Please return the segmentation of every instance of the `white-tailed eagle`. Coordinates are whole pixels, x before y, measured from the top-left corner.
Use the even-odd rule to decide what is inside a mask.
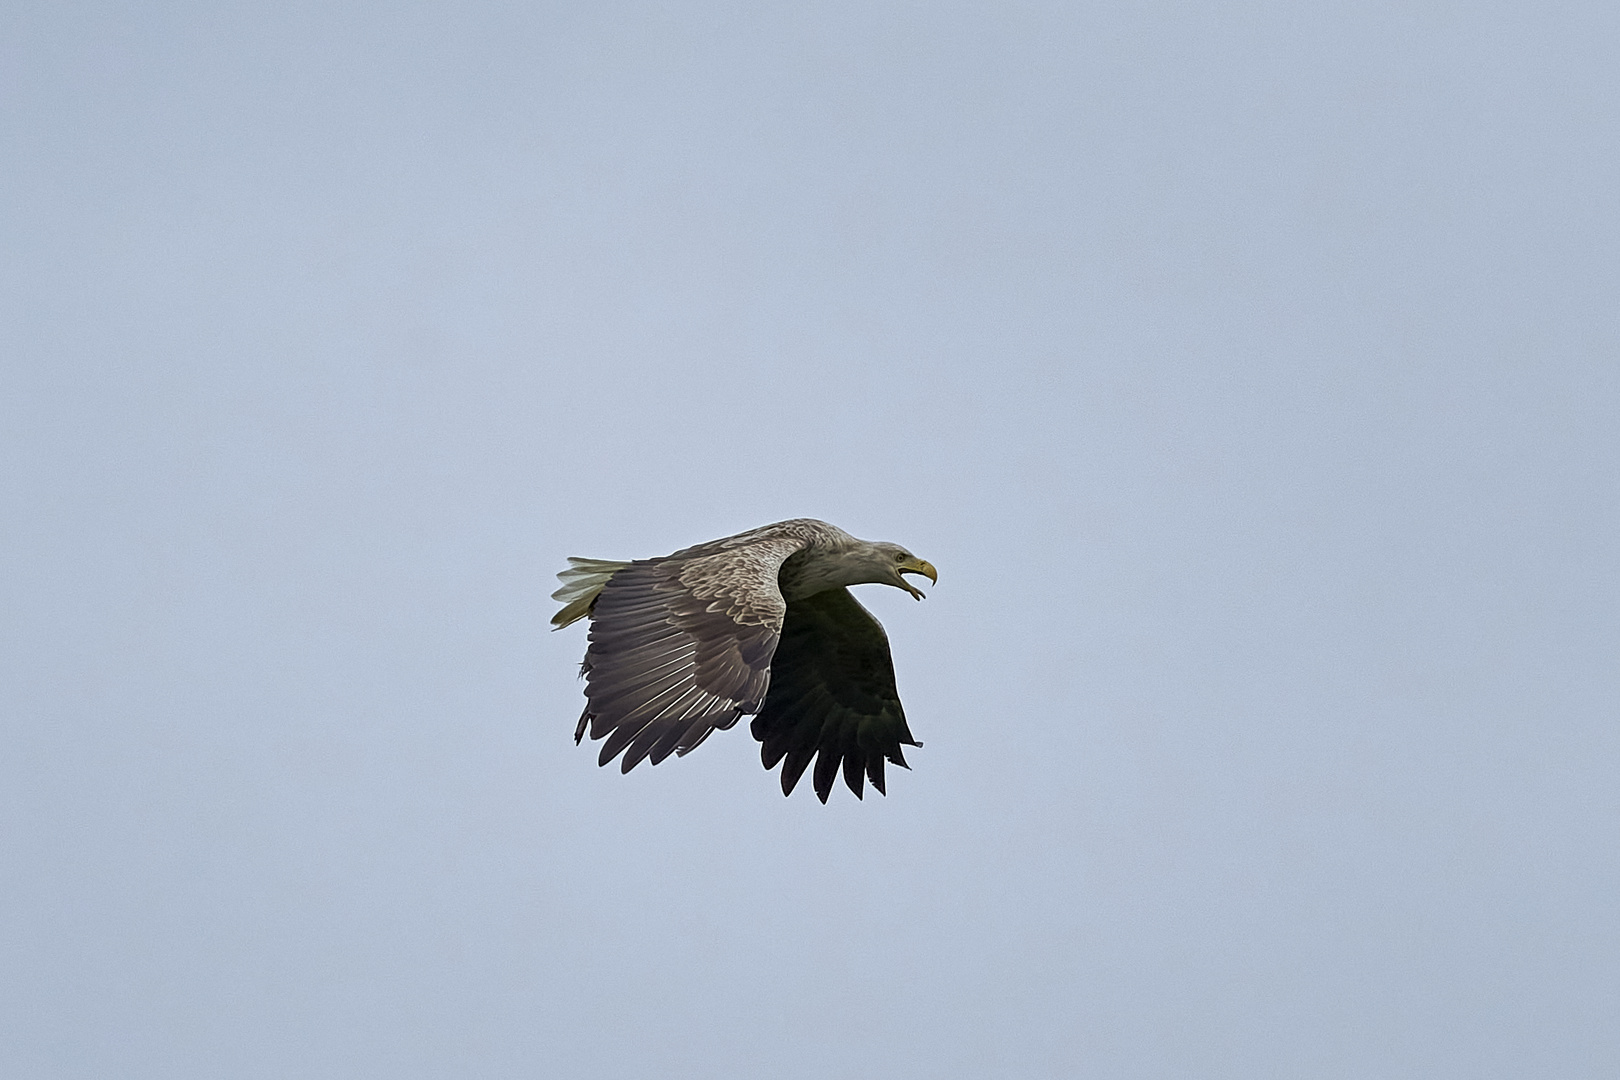
[[[887,637],[878,621],[845,588],[862,583],[888,584],[923,598],[901,575],[909,572],[937,581],[935,567],[896,544],[859,540],[824,521],[793,519],[684,549],[664,557],[625,562],[572,558],[553,597],[566,605],[550,620],[557,629],[589,616],[588,648],[582,667],[587,702],[574,739],[603,739],[600,766],[622,754],[621,771],[693,750],[715,729],[729,729],[743,715],[755,715],[751,725],[767,770],[782,762],[781,785],[789,795],[814,758],[814,791],[824,803],[839,772],[859,799],[866,779],[883,794],[885,760],[906,768],[901,745],[920,747],[907,726],[896,686]]]

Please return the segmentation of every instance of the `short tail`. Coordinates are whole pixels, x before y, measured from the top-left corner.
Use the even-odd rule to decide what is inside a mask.
[[[609,579],[620,570],[631,564],[627,562],[569,557],[570,568],[557,575],[564,585],[552,594],[553,599],[564,603],[564,607],[550,619],[554,629],[560,629],[588,615],[596,599]]]

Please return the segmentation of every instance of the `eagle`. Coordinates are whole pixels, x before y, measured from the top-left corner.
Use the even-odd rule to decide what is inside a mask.
[[[621,771],[692,751],[715,730],[726,730],[747,714],[767,771],[780,764],[783,795],[789,795],[814,758],[813,787],[824,804],[840,771],[849,789],[861,799],[865,780],[885,794],[884,762],[908,768],[901,747],[921,747],[909,730],[897,692],[888,639],[880,623],[850,593],[847,586],[865,583],[894,585],[921,601],[925,595],[901,576],[916,573],[937,584],[936,568],[898,544],[863,541],[824,521],[796,518],[683,549],[667,556],[625,562],[571,557],[553,598],[565,605],[550,621],[557,630],[589,616],[588,648],[581,668],[587,701],[574,735],[603,741],[598,764],[604,766],[622,753]]]

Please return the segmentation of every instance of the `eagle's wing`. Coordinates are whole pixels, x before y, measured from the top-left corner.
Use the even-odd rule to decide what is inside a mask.
[[[598,760],[603,766],[623,751],[621,770],[627,772],[646,757],[656,765],[672,752],[684,756],[714,730],[732,727],[741,714],[757,712],[764,700],[786,606],[776,580],[782,561],[808,544],[803,538],[776,536],[738,542],[738,538],[689,549],[664,558],[633,562],[611,572],[595,597],[572,597],[559,590],[558,598],[584,602],[592,621],[584,664],[587,704],[575,733],[578,742],[589,728],[591,739],[606,739]]]
[[[906,767],[901,745],[921,746],[908,729],[897,692],[887,636],[879,622],[844,588],[835,588],[789,603],[764,705],[750,725],[753,736],[762,743],[762,762],[768,770],[785,758],[780,777],[784,794],[790,794],[813,757],[817,757],[813,778],[816,794],[825,803],[841,766],[846,785],[861,798],[864,776],[884,794],[884,760]]]

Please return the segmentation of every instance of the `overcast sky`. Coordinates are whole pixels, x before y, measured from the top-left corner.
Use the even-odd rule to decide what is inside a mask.
[[[1506,1078],[1620,1076],[1620,7],[1612,3],[846,4],[16,3],[0,9],[0,1073],[25,1080],[227,1078]],[[872,585],[858,592],[887,626],[916,749],[883,796],[784,797],[743,723],[686,757],[622,776],[573,742],[583,630],[546,631],[565,556],[644,557],[796,515],[905,545],[940,568],[927,603]]]

